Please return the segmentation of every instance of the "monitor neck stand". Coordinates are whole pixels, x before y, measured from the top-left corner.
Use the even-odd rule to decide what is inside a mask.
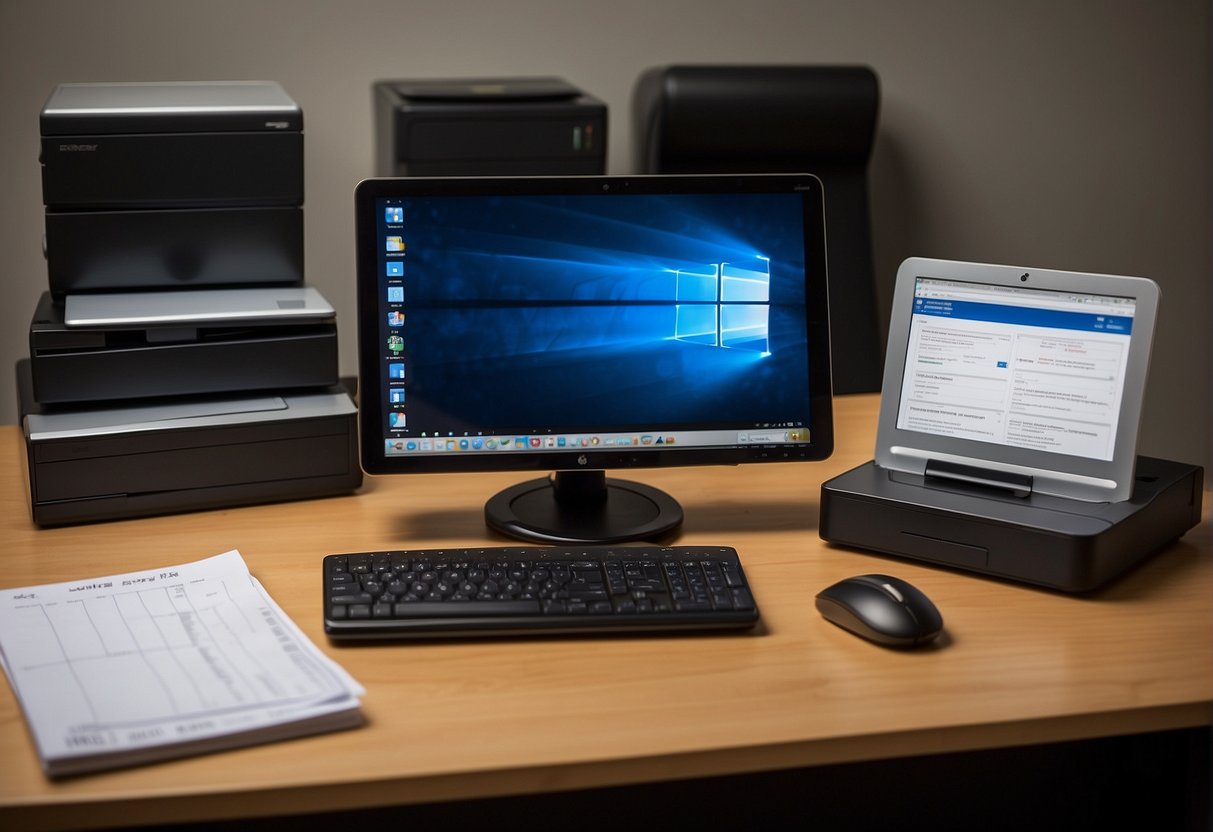
[[[676,530],[683,521],[683,509],[671,496],[658,489],[631,481],[606,478],[603,470],[556,471],[548,477],[527,481],[506,489],[492,497],[484,506],[487,526],[509,536],[532,542],[566,544],[611,544],[634,540],[651,540]]]
[[[1031,476],[1009,472],[993,470],[974,466],[932,459],[927,461],[923,477],[944,480],[953,484],[961,484],[979,489],[990,489],[1006,495],[1022,498],[1028,497],[1032,492],[1033,480]]]

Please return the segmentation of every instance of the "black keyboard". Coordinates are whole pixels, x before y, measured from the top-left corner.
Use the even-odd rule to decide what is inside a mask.
[[[325,631],[333,639],[433,638],[437,637],[750,628],[760,616],[735,549],[724,547],[684,546],[676,547],[504,547],[437,549],[327,555],[323,563]]]

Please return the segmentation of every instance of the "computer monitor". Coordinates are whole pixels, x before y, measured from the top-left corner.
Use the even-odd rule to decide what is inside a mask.
[[[546,470],[549,475],[519,483],[491,497],[484,508],[490,528],[535,542],[606,544],[667,536],[681,525],[684,514],[674,497],[642,483],[606,477],[606,471],[649,467],[815,460],[829,456],[833,443],[823,198],[820,181],[809,175],[371,179],[356,188],[361,460],[367,474]]]

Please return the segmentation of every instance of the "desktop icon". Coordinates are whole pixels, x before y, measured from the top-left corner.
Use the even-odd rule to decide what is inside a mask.
[[[394,334],[388,337],[387,343],[388,349],[393,352],[396,353],[402,352],[404,348],[403,338],[398,335]]]
[[[385,208],[385,222],[391,224],[398,224],[403,223],[403,209],[399,206],[389,206]]]
[[[389,286],[387,289],[387,301],[390,303],[400,303],[404,301],[402,286]]]
[[[405,379],[405,364],[402,362],[395,362],[388,365],[389,377],[392,379]]]
[[[399,277],[403,276],[403,262],[399,261],[390,261],[386,263],[386,276],[391,277]]]
[[[405,388],[401,387],[389,389],[389,400],[391,404],[404,404],[405,400]]]
[[[387,314],[387,322],[390,327],[399,327],[404,325],[404,313],[397,311],[389,311]]]
[[[395,428],[404,428],[406,425],[406,417],[404,413],[398,411],[389,412],[389,419],[390,427]]]
[[[405,245],[402,236],[387,236],[385,239],[385,250],[388,252],[405,252]]]

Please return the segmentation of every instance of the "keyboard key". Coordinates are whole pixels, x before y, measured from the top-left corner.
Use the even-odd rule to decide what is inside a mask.
[[[540,613],[539,601],[484,601],[474,600],[462,602],[445,601],[405,603],[396,605],[395,614],[412,618],[435,617],[500,616],[515,616],[536,615]]]

